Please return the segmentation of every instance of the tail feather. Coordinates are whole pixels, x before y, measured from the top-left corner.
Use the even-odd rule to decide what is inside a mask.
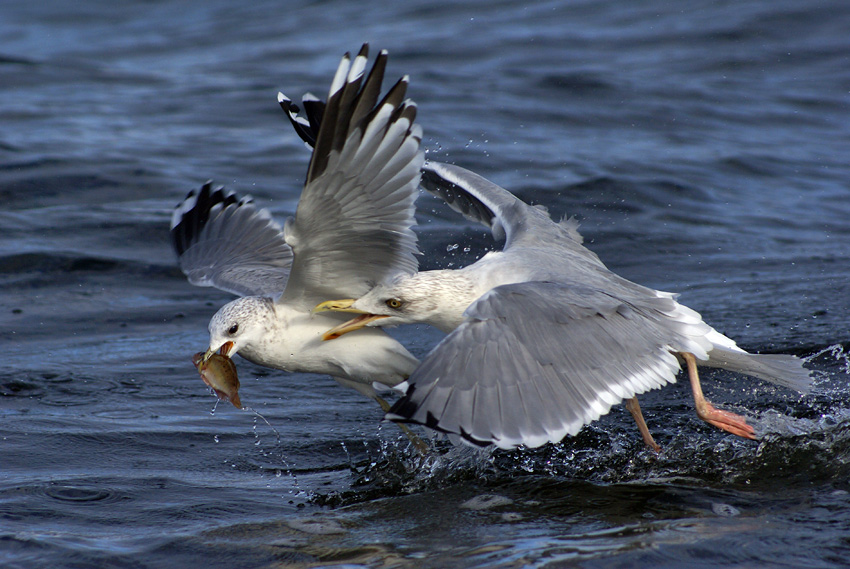
[[[709,367],[714,367],[744,374],[804,393],[810,391],[812,382],[811,371],[803,367],[803,361],[795,356],[784,354],[751,354],[746,352],[715,345],[709,354],[709,361],[700,363]]]

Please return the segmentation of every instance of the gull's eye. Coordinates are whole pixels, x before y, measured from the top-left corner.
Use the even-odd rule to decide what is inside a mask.
[[[400,309],[403,303],[400,300],[393,298],[386,300],[385,304],[390,308],[393,309]]]
[[[238,332],[239,328],[239,324],[233,324],[228,330],[228,334],[232,336],[233,335],[234,335]]]

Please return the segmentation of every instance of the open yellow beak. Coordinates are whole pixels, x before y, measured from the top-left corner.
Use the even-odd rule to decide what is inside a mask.
[[[360,315],[329,330],[322,335],[322,340],[330,340],[338,338],[347,333],[361,329],[371,322],[388,317],[385,315],[375,315],[367,313],[361,313]]]
[[[374,315],[351,307],[356,299],[343,299],[323,302],[316,306],[312,311],[313,313],[329,311],[354,313],[360,315],[329,330],[322,335],[322,340],[330,340],[335,339],[345,334],[362,328],[371,322],[386,317],[385,315]]]
[[[234,345],[234,343],[230,341],[226,341],[218,350],[218,354],[228,357],[230,352]],[[204,354],[200,361],[202,363],[206,363],[209,359],[217,350],[210,348]]]

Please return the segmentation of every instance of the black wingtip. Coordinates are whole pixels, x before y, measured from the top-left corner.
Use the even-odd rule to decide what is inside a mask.
[[[419,404],[415,403],[412,398],[415,391],[415,385],[411,385],[404,396],[395,402],[388,411],[385,416],[386,419],[397,423],[414,424],[418,424],[439,432],[458,435],[471,444],[482,448],[492,444],[494,442],[480,439],[474,436],[461,427],[459,431],[449,430],[441,426],[439,418],[434,415],[431,411],[426,411],[426,416],[424,421],[413,418],[420,409]]]
[[[349,67],[345,80],[340,86],[336,75],[326,103],[314,97],[305,97],[302,101],[313,138],[314,151],[308,171],[307,182],[317,178],[324,170],[331,150],[340,150],[354,128],[364,128],[377,114],[379,109],[388,104],[396,110],[405,107],[404,100],[409,80],[407,76],[403,77],[390,89],[382,100],[378,102],[387,62],[387,50],[381,50],[375,59],[364,81],[365,63],[364,70],[352,73],[353,62]],[[361,60],[368,54],[368,44],[364,44],[357,58]],[[411,102],[407,111],[415,117],[415,107]],[[351,61],[349,56],[343,58],[343,63]],[[305,139],[297,126],[296,131]]]
[[[418,409],[418,405],[411,400],[411,397],[415,389],[415,386],[411,385],[405,395],[394,403],[388,411],[386,415],[388,419],[397,422],[411,422],[413,417]]]
[[[299,137],[311,148],[315,146],[315,142],[317,129],[313,125],[309,118],[299,116],[301,109],[288,97],[282,93],[278,93],[278,101],[280,105]]]
[[[198,191],[194,190],[189,192],[184,200],[175,207],[175,213],[172,221],[171,236],[172,245],[179,258],[195,242],[209,220],[211,210],[220,204],[222,209],[234,204],[249,203],[249,198],[242,199],[234,192],[227,192],[223,186],[213,187],[213,180],[207,180]]]

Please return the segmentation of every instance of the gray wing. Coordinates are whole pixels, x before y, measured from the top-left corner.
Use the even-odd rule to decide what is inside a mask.
[[[495,239],[505,239],[505,250],[514,244],[540,240],[550,244],[555,239],[576,250],[580,250],[595,258],[594,254],[581,246],[583,240],[578,231],[578,224],[573,218],[565,219],[557,224],[553,222],[544,208],[528,205],[510,192],[477,174],[456,165],[427,161],[422,168],[422,187],[445,201],[449,205],[468,219],[481,223],[490,228]]]
[[[437,430],[459,434],[469,441],[481,445],[492,443],[504,449],[522,445],[533,447],[559,440],[609,411],[611,406],[627,398],[674,381],[680,365],[672,352],[689,351],[702,358],[711,345],[704,337],[709,327],[697,318],[689,322],[671,319],[680,306],[670,297],[637,297],[625,300],[585,286],[542,282],[530,282],[494,288],[467,309],[465,322],[439,344],[409,378],[407,394],[394,405],[386,416],[390,420],[418,423]]]
[[[368,77],[362,81],[367,58],[366,45],[352,62],[346,54],[331,85],[327,105],[323,109],[305,185],[294,217],[287,221],[284,230],[286,241],[293,248],[294,258],[290,279],[281,301],[308,309],[326,298],[360,297],[380,281],[400,273],[413,273],[417,270],[414,207],[420,169],[424,160],[420,147],[421,129],[415,122],[416,106],[405,98],[407,78],[403,78],[378,102],[386,61],[386,51],[379,54]],[[282,106],[286,97],[279,95]]]
[[[492,230],[494,238],[501,240],[505,239],[505,234],[497,215],[472,191],[448,179],[440,174],[441,169],[456,168],[452,166],[426,161],[422,167],[420,184],[422,188],[446,202],[451,208],[470,220],[484,225]],[[286,113],[294,129],[307,147],[312,149],[315,145],[317,132],[324,112],[325,103],[313,95],[308,93],[302,97],[301,108],[289,98],[281,93],[279,100],[281,107]],[[478,177],[481,181],[494,187],[498,191],[505,191],[482,178]]]
[[[529,206],[505,189],[466,169],[453,165],[427,161],[422,166],[420,183],[422,188],[444,201],[454,210],[462,214],[465,218],[489,227],[496,240],[506,240],[506,228],[513,233],[525,223],[529,208],[536,223],[551,229],[548,214],[543,210]],[[280,105],[286,113],[295,131],[309,148],[313,149],[326,104],[310,93],[303,97],[301,108],[294,104],[291,99],[281,94],[279,98]],[[578,232],[578,223],[573,219],[565,219],[559,225],[576,244],[581,244],[584,240]]]
[[[174,210],[171,223],[171,238],[181,269],[191,283],[198,286],[210,286],[239,295],[279,296],[285,288],[292,259],[292,252],[284,239],[282,230],[266,209],[257,208],[249,197],[240,198],[233,192],[225,191],[223,187],[212,188],[212,183],[207,181],[198,192],[192,191]]]

